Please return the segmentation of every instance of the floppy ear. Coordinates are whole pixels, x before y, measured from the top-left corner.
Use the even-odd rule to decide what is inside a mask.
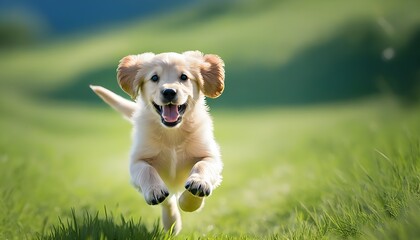
[[[139,88],[140,81],[139,76],[137,76],[138,72],[141,68],[144,63],[151,60],[155,55],[152,53],[145,53],[137,55],[131,55],[127,56],[120,60],[117,70],[117,79],[120,86],[133,100],[137,97]]]
[[[202,86],[202,90],[206,97],[215,98],[219,97],[222,93],[224,89],[224,77],[225,79],[224,62],[219,56],[211,54],[207,54],[203,56],[204,63],[201,67],[201,73],[203,80]]]

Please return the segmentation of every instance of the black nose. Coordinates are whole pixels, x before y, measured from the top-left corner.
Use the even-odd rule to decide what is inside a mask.
[[[176,99],[176,90],[172,89],[168,88],[170,89],[164,89],[162,92],[163,99],[169,102],[170,102]]]

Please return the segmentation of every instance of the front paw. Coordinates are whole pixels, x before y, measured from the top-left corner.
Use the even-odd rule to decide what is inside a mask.
[[[165,186],[151,186],[147,191],[143,192],[147,204],[152,205],[156,205],[163,202],[169,195],[169,192]]]
[[[187,181],[185,185],[185,188],[194,195],[196,196],[203,197],[208,196],[210,195],[212,191],[212,187],[210,183],[200,178],[196,177],[190,177]]]

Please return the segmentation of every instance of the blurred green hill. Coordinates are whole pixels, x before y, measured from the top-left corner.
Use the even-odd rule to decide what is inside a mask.
[[[355,1],[349,2],[327,1],[299,1],[249,0],[243,1],[206,3],[144,20],[113,27],[99,33],[78,35],[36,47],[3,52],[0,61],[2,89],[52,101],[99,103],[88,87],[89,83],[103,85],[121,94],[115,79],[115,70],[119,60],[126,55],[152,51],[153,52],[197,50],[220,55],[226,62],[226,90],[221,100],[209,101],[211,105],[244,106],[305,104],[352,99],[382,93],[396,95],[406,104],[419,99],[420,79],[419,67],[420,51],[420,18],[418,1]]]

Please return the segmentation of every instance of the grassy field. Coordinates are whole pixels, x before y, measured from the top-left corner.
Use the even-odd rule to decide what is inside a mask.
[[[303,238],[343,238],[414,239],[419,236],[420,192],[419,158],[420,154],[420,112],[417,108],[403,109],[391,99],[381,98],[348,103],[288,109],[276,108],[237,110],[213,110],[217,140],[221,143],[225,166],[223,183],[208,200],[206,206],[200,213],[184,214],[184,229],[179,239],[205,237],[227,239],[239,237],[250,238],[298,239]],[[160,214],[160,208],[147,206],[143,199],[128,183],[127,158],[129,146],[129,124],[110,109],[80,106],[65,106],[48,103],[34,103],[24,98],[16,98],[11,101],[1,101],[1,163],[0,239],[17,239],[38,237],[42,239],[65,239],[69,236],[85,238],[90,235],[112,239],[116,235],[120,239],[133,235],[166,237],[157,221]]]
[[[79,36],[75,36],[27,49],[18,49],[1,52],[0,64],[0,239],[172,239],[160,228],[160,207],[149,207],[129,183],[128,166],[131,125],[120,116],[98,100],[88,87],[90,83],[104,85],[116,90],[115,69],[119,59],[124,55],[148,51],[162,52],[196,49],[221,55],[226,63],[226,91],[221,98],[210,102],[216,137],[221,146],[225,166],[223,184],[209,197],[202,212],[183,214],[184,227],[178,239],[418,239],[420,235],[420,106],[418,101],[406,106],[390,92],[353,100],[291,107],[276,105],[283,94],[307,95],[291,87],[308,82],[287,83],[288,75],[316,83],[311,74],[314,69],[335,69],[335,59],[347,59],[348,55],[341,53],[335,55],[324,49],[335,39],[341,40],[342,33],[356,21],[375,23],[387,18],[397,32],[375,47],[403,46],[420,21],[417,1],[387,1],[320,2],[272,1],[247,1],[239,7],[235,5],[218,8],[211,5],[208,11],[187,11]],[[343,61],[337,79],[358,68],[352,65],[366,55],[350,55],[354,61]],[[281,69],[295,68],[292,72],[270,71],[279,65]],[[262,80],[261,89],[253,87],[254,79]],[[363,52],[367,49],[348,48],[344,51]],[[332,60],[327,62],[317,60],[325,54]],[[242,98],[251,90],[258,91],[249,98]],[[260,26],[270,26],[276,31],[268,31]],[[310,57],[309,65],[302,53]],[[301,17],[314,20],[308,22]],[[313,68],[300,68],[307,65]]]

